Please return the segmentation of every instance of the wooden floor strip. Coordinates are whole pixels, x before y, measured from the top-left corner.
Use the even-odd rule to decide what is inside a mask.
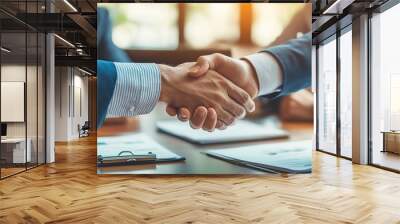
[[[348,161],[318,152],[313,152],[313,174],[283,176],[281,175],[251,176],[238,175],[232,176],[148,176],[110,175],[100,176],[96,174],[95,160],[96,156],[96,142],[94,136],[65,144],[56,144],[56,163],[42,166],[0,181],[0,223],[175,223],[375,223],[400,223],[400,175],[369,166],[355,165]]]

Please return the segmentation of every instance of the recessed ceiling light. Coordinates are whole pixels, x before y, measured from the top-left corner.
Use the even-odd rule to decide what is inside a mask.
[[[90,76],[91,76],[93,75],[89,72],[85,70],[78,67],[78,71],[79,70],[84,73]]]
[[[65,39],[60,36],[56,34],[53,35],[63,42],[69,46],[73,48],[75,48],[75,45]]]
[[[354,0],[337,0],[332,4],[322,13],[323,15],[336,14],[342,14],[344,9],[354,2]]]
[[[10,53],[12,51],[4,47],[1,47],[1,51],[3,51],[7,53]]]
[[[74,12],[78,12],[78,10],[69,2],[67,1],[69,0],[64,0],[64,3],[68,5]]]

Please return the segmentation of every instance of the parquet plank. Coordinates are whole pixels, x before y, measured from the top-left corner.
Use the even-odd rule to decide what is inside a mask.
[[[314,151],[314,173],[305,175],[227,176],[150,176],[108,175],[100,176],[96,174],[95,160],[96,156],[96,142],[94,136],[79,141],[57,145],[56,163],[43,166],[4,180],[0,182],[0,223],[158,223],[367,223],[400,223],[400,175],[368,166],[353,165],[352,162]]]

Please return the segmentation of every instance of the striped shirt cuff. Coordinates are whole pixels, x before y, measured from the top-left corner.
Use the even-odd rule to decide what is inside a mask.
[[[152,63],[120,63],[114,62],[117,74],[117,78],[113,96],[112,97],[107,113],[107,117],[135,116],[151,112],[159,100],[161,88],[161,82],[160,71],[157,65]]]
[[[271,54],[264,52],[258,53],[247,56],[244,59],[248,60],[253,66],[256,72],[258,78],[259,84],[259,96],[267,95],[273,93],[280,91],[280,88],[283,82],[283,77],[282,70],[276,59]]]

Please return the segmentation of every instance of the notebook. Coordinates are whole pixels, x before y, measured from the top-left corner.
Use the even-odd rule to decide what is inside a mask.
[[[310,173],[312,168],[312,141],[308,140],[304,141],[294,141],[281,143],[254,145],[236,148],[220,149],[206,151],[207,155],[233,163],[239,165],[247,166],[253,168],[269,172],[288,173]]]
[[[180,161],[185,159],[185,158],[174,153],[159,144],[146,135],[144,134],[136,134],[132,135],[128,135],[108,137],[98,137],[97,142],[97,162],[98,166],[129,165],[135,165],[152,163],[169,162]]]
[[[159,131],[169,134],[193,143],[200,144],[211,144],[226,143],[242,141],[258,140],[269,139],[284,138],[288,137],[288,133],[280,128],[261,126],[249,121],[241,120],[238,121],[233,125],[224,130],[216,130],[213,132],[209,132],[199,129],[192,129],[188,123],[181,122],[176,120],[168,120],[166,121],[159,121],[156,125]]]

